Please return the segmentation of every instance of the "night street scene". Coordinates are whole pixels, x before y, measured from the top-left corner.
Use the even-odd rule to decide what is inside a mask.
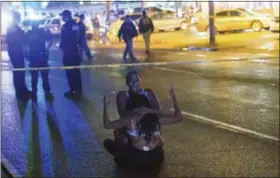
[[[279,3],[275,1],[225,1],[221,2],[209,1],[112,1],[81,1],[53,1],[13,1],[1,2],[1,176],[6,177],[126,177],[136,178],[175,177],[279,177]]]

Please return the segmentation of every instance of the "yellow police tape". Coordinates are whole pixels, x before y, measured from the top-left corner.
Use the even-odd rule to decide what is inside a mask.
[[[44,70],[50,70],[54,69],[63,70],[80,69],[93,68],[111,68],[128,67],[147,66],[169,65],[175,64],[173,65],[182,64],[202,63],[221,62],[228,62],[233,61],[231,62],[238,61],[245,61],[256,60],[271,59],[280,58],[278,57],[269,57],[267,58],[243,58],[245,59],[239,58],[228,59],[214,60],[195,60],[185,61],[187,60],[182,61],[162,62],[152,62],[132,63],[112,64],[99,64],[89,65],[69,66],[57,66],[45,67],[25,68],[17,68],[12,70],[15,71],[25,71]]]

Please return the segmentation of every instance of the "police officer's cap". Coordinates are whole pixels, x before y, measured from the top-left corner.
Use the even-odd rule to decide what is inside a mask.
[[[85,18],[85,16],[86,15],[82,14],[78,17],[83,18]]]
[[[69,10],[65,10],[59,15],[62,16],[72,16],[72,14]]]

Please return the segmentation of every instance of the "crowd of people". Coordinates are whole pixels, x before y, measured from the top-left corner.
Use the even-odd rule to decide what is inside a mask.
[[[49,67],[48,63],[49,51],[53,41],[51,33],[48,30],[39,28],[39,24],[36,20],[32,21],[32,29],[26,33],[21,28],[19,24],[21,21],[21,15],[17,12],[13,12],[13,22],[7,30],[7,40],[8,54],[14,69],[25,69],[25,57],[30,62],[29,64],[31,68],[42,67]],[[60,48],[63,54],[63,62],[64,66],[78,66],[81,64],[83,56],[83,52],[86,51],[87,57],[92,60],[93,57],[87,45],[86,31],[85,33],[86,28],[83,22],[83,15],[81,15],[79,23],[72,18],[72,12],[66,10],[61,13],[62,19],[65,23],[62,27],[61,32]],[[49,70],[31,70],[31,75],[32,91],[29,91],[25,82],[25,71],[23,70],[18,71],[14,70],[13,73],[13,80],[17,98],[24,100],[28,98],[36,99],[37,97],[38,74],[41,73],[43,86],[46,97],[51,97],[52,95],[48,76]],[[70,90],[64,94],[67,96],[82,96],[82,89],[80,69],[74,69],[72,70],[65,70]]]
[[[123,39],[126,45],[125,50],[123,56],[123,60],[126,61],[127,61],[127,54],[129,54],[130,59],[134,61],[138,60],[137,59],[134,54],[133,49],[133,38],[137,37],[138,36],[138,32],[136,29],[136,28],[129,15],[127,15],[119,31],[118,36],[120,41]],[[149,55],[150,53],[150,38],[151,34],[154,30],[154,27],[152,19],[149,17],[147,15],[146,11],[143,11],[143,15],[139,22],[138,27],[139,31],[143,36],[144,42],[145,40],[146,54]]]
[[[172,86],[170,86],[170,96],[172,99],[174,107],[174,114],[162,112],[160,105],[155,93],[150,89],[142,89],[140,86],[140,77],[137,71],[130,71],[126,77],[126,84],[128,87],[128,91],[120,91],[117,95],[117,106],[120,118],[119,120],[110,121],[107,111],[107,106],[108,102],[106,96],[104,98],[104,108],[103,117],[105,129],[114,129],[114,140],[108,139],[104,140],[104,146],[107,151],[113,155],[117,164],[124,165],[129,165],[134,164],[144,166],[160,165],[164,161],[163,140],[161,130],[161,125],[177,123],[182,120],[181,111],[174,91]],[[25,69],[24,58],[28,58],[31,68],[42,67],[48,67],[49,50],[52,45],[52,37],[49,31],[39,28],[39,24],[34,21],[32,25],[32,29],[26,33],[19,26],[21,19],[20,13],[13,12],[13,23],[8,30],[7,37],[8,53],[14,69]],[[63,54],[63,62],[64,66],[79,66],[81,63],[83,51],[89,52],[86,44],[85,31],[84,25],[82,24],[83,16],[80,17],[80,23],[74,20],[70,11],[65,10],[60,14],[64,23],[61,30],[61,35],[60,48]],[[43,87],[46,97],[52,96],[48,76],[49,70],[32,70],[31,75],[32,91],[28,91],[25,81],[25,70],[19,71],[14,70],[13,75],[13,81],[18,99],[29,99],[30,95],[32,99],[36,99],[37,93],[38,76],[41,72]],[[70,90],[64,94],[67,96],[82,96],[82,91],[81,74],[79,68],[74,68],[65,71]],[[132,38],[138,34],[128,15],[120,30],[119,37],[122,37],[127,45],[125,53],[129,53],[131,58],[135,59],[132,50]],[[145,12],[143,12],[143,17],[140,21],[139,25],[139,29],[145,39],[147,50],[147,55],[149,52],[149,37],[154,28],[151,19],[147,17]]]

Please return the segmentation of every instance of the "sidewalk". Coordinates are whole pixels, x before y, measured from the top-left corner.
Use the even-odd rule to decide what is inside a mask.
[[[151,49],[180,49],[192,47],[199,48],[214,48],[209,45],[209,36],[207,35],[203,36],[191,35],[184,31],[177,31],[173,32],[154,33],[151,37]],[[267,37],[264,35],[273,35],[269,32],[247,32],[249,33],[243,32],[245,33],[239,33],[220,35],[216,35],[216,40],[217,46],[214,47],[220,49],[236,48],[240,48],[253,45],[259,43]],[[98,44],[97,47],[100,48],[104,48],[108,47],[115,48],[124,48],[124,43],[122,42],[120,43],[117,38],[115,40],[106,44]],[[141,35],[134,39],[134,48],[144,49],[145,48],[143,39]]]

